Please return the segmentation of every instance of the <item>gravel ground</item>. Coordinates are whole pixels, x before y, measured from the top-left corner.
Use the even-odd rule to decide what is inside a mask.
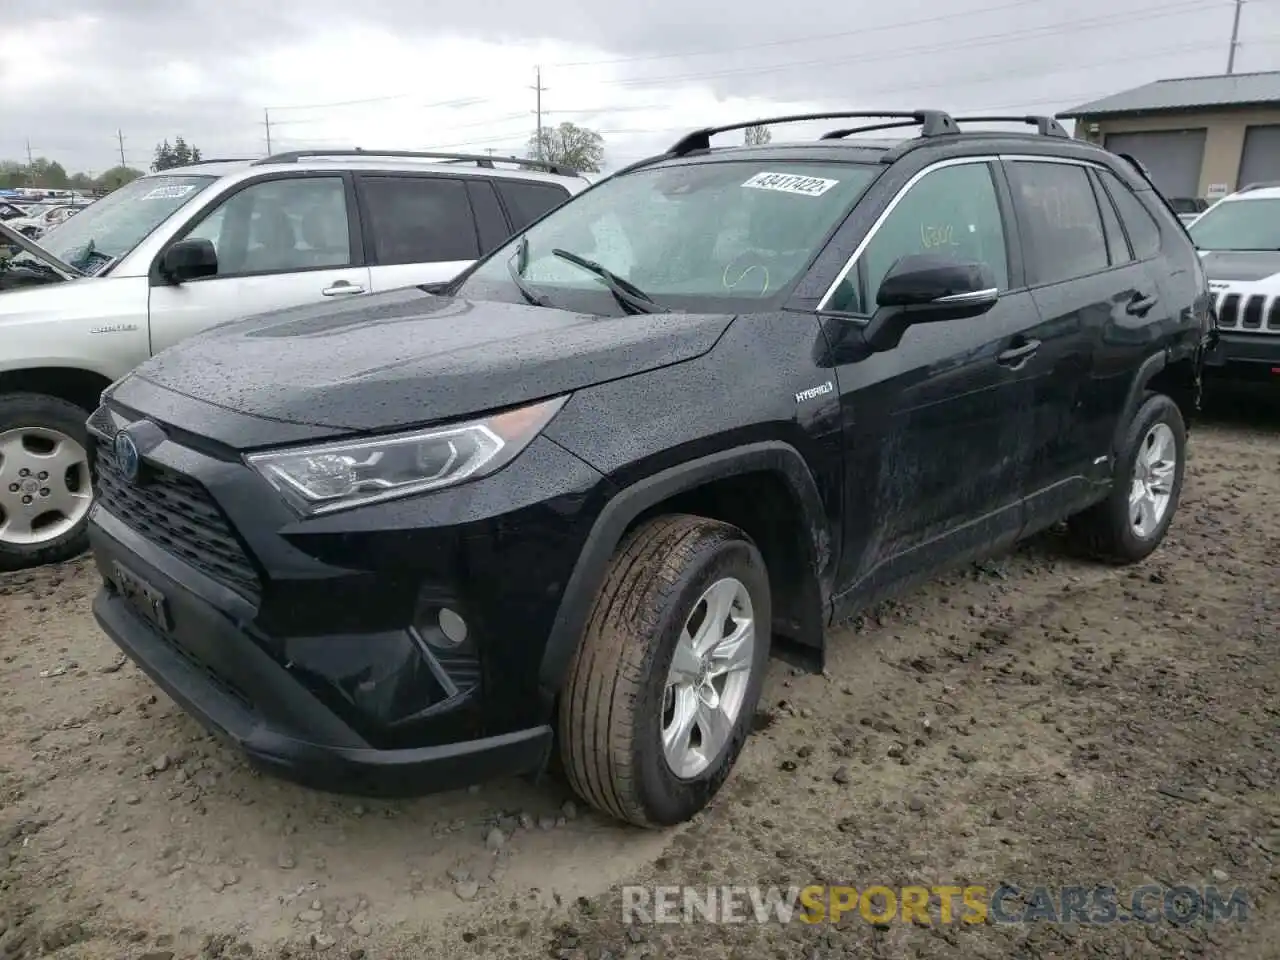
[[[1280,737],[1280,594],[1271,591],[1280,568],[1280,421],[1232,414],[1197,426],[1182,508],[1166,545],[1143,566],[1119,571],[1073,559],[1052,536],[888,602],[835,634],[827,676],[803,675],[774,663],[753,737],[718,803],[689,826],[660,834],[620,828],[572,803],[562,783],[496,783],[460,793],[392,803],[331,797],[261,777],[204,734],[99,634],[88,611],[96,576],[84,560],[0,579],[0,960],[55,954],[67,958],[306,957],[317,953],[345,960],[466,956],[623,957],[1280,957]],[[871,924],[854,915],[838,924],[622,925],[621,884],[981,884],[1035,886],[1208,883],[1249,892],[1248,922],[1214,924]]]

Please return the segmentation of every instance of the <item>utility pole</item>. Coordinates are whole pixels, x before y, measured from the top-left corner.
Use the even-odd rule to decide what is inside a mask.
[[[536,136],[535,140],[538,160],[543,160],[542,94],[546,89],[541,82],[541,73],[540,66],[535,68],[536,82],[532,88],[536,95]]]
[[[271,122],[269,116],[269,109],[264,107],[264,123],[266,139],[266,149],[267,155],[271,155],[272,151],[271,138]]]
[[[119,149],[120,166],[125,168],[126,162],[124,148],[124,140],[122,131],[118,129],[117,134]]]
[[[1226,73],[1229,75],[1233,74],[1236,54],[1239,43],[1239,33],[1242,8],[1245,0],[1235,0],[1235,5],[1231,38]]]
[[[32,150],[29,138],[26,141],[26,149],[28,160],[28,169],[33,169],[34,165]]]

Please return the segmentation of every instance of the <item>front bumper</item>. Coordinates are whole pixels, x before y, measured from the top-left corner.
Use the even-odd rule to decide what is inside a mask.
[[[95,508],[90,534],[93,553],[105,581],[93,604],[95,617],[106,634],[172,698],[211,732],[243,752],[256,766],[287,779],[320,789],[359,795],[409,795],[453,789],[490,779],[541,770],[551,750],[552,729],[543,725],[490,737],[422,748],[380,749],[373,747],[256,643],[234,612],[236,604],[223,586],[164,554],[103,509]],[[162,595],[172,631],[153,626],[123,594],[115,577],[118,564]]]
[[[1254,333],[1219,330],[1217,342],[1205,356],[1204,376],[1217,380],[1247,383],[1280,382],[1280,335],[1268,333]]]

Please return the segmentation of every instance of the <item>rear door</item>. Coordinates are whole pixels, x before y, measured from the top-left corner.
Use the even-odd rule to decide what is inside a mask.
[[[1115,332],[1134,327],[1156,304],[1154,287],[1141,264],[1135,262],[1110,202],[1100,205],[1089,165],[1059,158],[1006,158],[1005,165],[1019,218],[1028,277],[1042,322],[1028,334],[1040,347],[1025,369],[1030,382],[1031,432],[1025,439],[1027,462],[1024,481],[1029,527],[1040,528],[1094,498],[1094,481],[1106,477],[1108,444],[1099,440],[1103,421],[1107,419],[1109,378],[1134,367],[1128,361],[1117,367],[1111,342]]]
[[[237,186],[175,235],[175,239],[202,238],[212,241],[218,256],[217,275],[174,285],[161,276],[155,263],[151,267],[149,304],[152,353],[157,352],[215,324],[268,311],[360,295],[370,288],[369,271],[365,265],[350,176],[339,173],[272,174]]]
[[[479,257],[482,247],[477,221],[466,177],[428,174],[386,172],[361,174],[357,178],[365,233],[369,240],[370,273],[373,290],[380,291],[427,283],[438,283],[452,279]]]

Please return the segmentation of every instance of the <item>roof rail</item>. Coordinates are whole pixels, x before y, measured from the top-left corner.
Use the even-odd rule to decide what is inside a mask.
[[[915,126],[919,124],[917,120],[910,119],[908,120],[899,120],[882,123],[859,126],[832,130],[822,135],[820,139],[825,140],[842,139],[856,133]]]
[[[954,120],[945,112],[936,110],[921,110],[915,111],[833,112],[793,115],[759,119],[696,130],[681,138],[669,149],[668,155],[681,156],[697,151],[710,150],[710,138],[717,134],[745,129],[749,127],[829,119],[880,119],[893,118],[912,121],[901,125],[922,125],[922,136],[926,137],[959,132]]]
[[[195,160],[159,171],[154,171],[154,173],[166,173],[172,170],[181,169],[186,167],[206,164],[236,162],[253,162],[256,158],[250,157],[228,157],[226,158],[203,158]]]
[[[493,168],[496,163],[509,163],[562,176],[578,176],[578,171],[561,164],[535,159],[492,155],[423,151],[385,150],[367,150],[360,148],[318,149],[288,151],[271,155],[253,161],[255,165],[296,162],[301,159],[331,157],[353,157],[406,158],[475,163],[478,167]]]
[[[1038,135],[1070,139],[1070,135],[1053,116],[1025,115],[1023,116],[970,116],[954,118],[957,123],[976,122],[1002,122],[1019,123],[1036,126]]]
[[[1241,193],[1262,189],[1273,188],[1280,187],[1280,181],[1261,181],[1250,183],[1238,189],[1236,192]]]

